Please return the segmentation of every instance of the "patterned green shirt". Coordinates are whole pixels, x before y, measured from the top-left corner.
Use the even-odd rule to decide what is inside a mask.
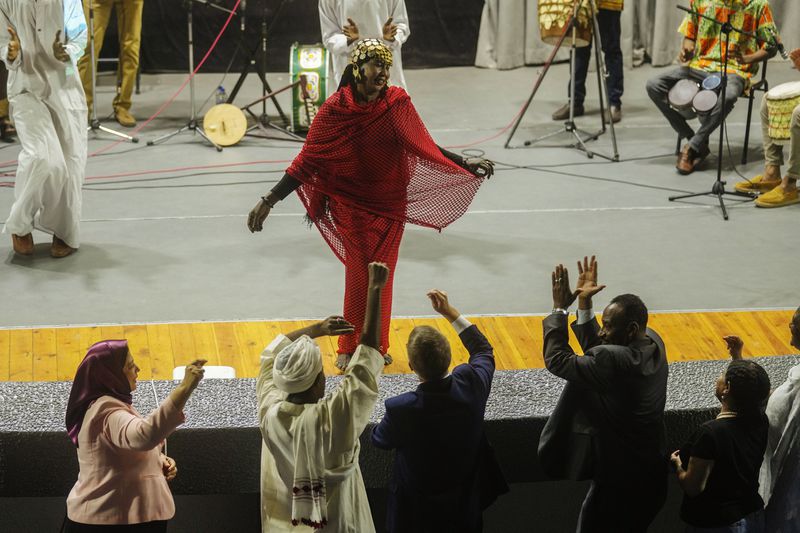
[[[755,34],[766,42],[759,43],[755,38],[735,32],[730,32],[728,72],[748,79],[758,71],[758,64],[740,64],[734,57],[733,52],[738,49],[742,55],[752,54],[765,47],[772,39],[768,29],[777,32],[768,0],[689,0],[690,8],[722,22],[729,20],[733,27]],[[690,68],[712,72],[721,72],[723,64],[724,40],[720,38],[720,26],[708,20],[688,13],[678,31],[686,37],[696,42],[694,57],[689,64]]]

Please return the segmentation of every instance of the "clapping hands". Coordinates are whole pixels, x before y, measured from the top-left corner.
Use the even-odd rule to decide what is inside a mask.
[[[395,41],[397,30],[398,32],[398,26],[395,24],[393,24],[393,17],[389,17],[385,23],[382,29],[383,36],[383,40],[392,42]]]
[[[576,298],[580,298],[580,309],[588,309],[592,308],[592,297],[604,289],[606,285],[597,285],[598,266],[594,255],[590,260],[587,256],[577,263],[579,276],[576,288],[573,292],[570,287],[568,269],[562,264],[557,265],[551,276],[554,308],[566,309],[574,302]]]
[[[348,24],[344,26],[342,30],[344,35],[347,39],[347,44],[348,46],[359,39],[359,31],[357,26],[355,22],[350,18],[348,18]]]
[[[66,48],[66,42],[61,42],[61,30],[58,30],[56,34],[55,39],[53,43],[53,50],[55,58],[60,61],[65,62],[70,61],[70,56]]]
[[[8,27],[8,31],[10,38],[7,50],[7,59],[10,63],[16,61],[20,51],[20,43],[19,38],[16,32],[12,27]]]

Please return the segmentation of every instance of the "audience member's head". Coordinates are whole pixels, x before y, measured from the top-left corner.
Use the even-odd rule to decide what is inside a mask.
[[[792,319],[790,323],[791,341],[791,345],[796,348],[800,350],[800,306],[795,312]]]
[[[110,396],[128,404],[132,403],[131,393],[136,387],[136,376],[139,370],[130,354],[127,340],[105,340],[92,345],[76,371],[67,405],[66,424],[70,438],[76,444],[86,411],[93,402],[103,396]]]
[[[432,381],[440,379],[446,375],[451,362],[451,350],[449,342],[442,333],[430,326],[416,326],[408,337],[407,349],[410,368],[424,381]]]
[[[627,346],[635,340],[643,337],[646,332],[648,313],[646,306],[639,297],[631,294],[623,294],[614,298],[604,310],[602,318],[602,328],[599,334],[605,344],[611,344]]]
[[[771,387],[770,380],[765,370],[752,360],[735,360],[730,362],[726,370],[719,378],[716,385],[716,395],[719,400],[726,404],[728,408],[742,416],[753,416],[764,412]]]
[[[276,387],[289,395],[287,399],[294,403],[313,403],[324,397],[325,387],[325,378],[323,370],[321,354],[318,346],[310,337],[303,335],[280,351],[276,357],[273,369],[273,379]]]

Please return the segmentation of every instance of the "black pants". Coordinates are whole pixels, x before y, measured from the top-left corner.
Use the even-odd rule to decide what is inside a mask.
[[[577,533],[646,533],[648,527],[665,503],[667,491],[667,480],[665,475],[660,478],[648,482],[630,483],[626,485],[609,484],[593,481],[583,503],[578,522]]]
[[[163,533],[167,531],[167,521],[155,521],[137,524],[123,525],[93,525],[76,523],[66,517],[65,524],[64,533]]]
[[[598,9],[597,16],[600,33],[601,48],[604,54],[606,66],[609,74],[607,81],[609,96],[610,106],[621,107],[621,98],[624,92],[623,69],[623,58],[620,44],[621,26],[621,12],[612,10]],[[586,94],[586,81],[591,55],[592,45],[576,49],[575,58],[575,104],[578,108],[583,106]]]

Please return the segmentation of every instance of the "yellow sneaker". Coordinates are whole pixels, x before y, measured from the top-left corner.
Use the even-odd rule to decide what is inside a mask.
[[[778,186],[772,190],[759,196],[755,201],[755,206],[766,208],[781,207],[790,205],[800,203],[800,200],[797,189],[789,191],[784,190],[783,187]]]
[[[735,184],[735,190],[739,192],[748,193],[765,192],[770,191],[782,183],[780,179],[774,180],[765,180],[763,175],[758,175],[748,181],[742,181]]]

